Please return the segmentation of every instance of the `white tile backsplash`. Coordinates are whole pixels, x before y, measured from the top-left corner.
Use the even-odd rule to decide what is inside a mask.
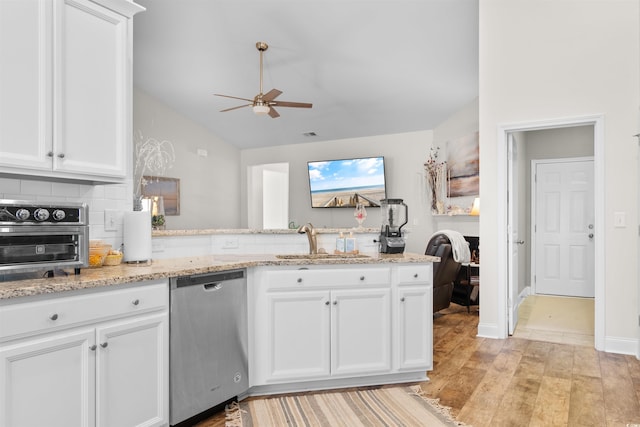
[[[97,185],[69,182],[56,182],[26,179],[0,178],[0,199],[12,199],[42,201],[52,201],[86,203],[89,207],[90,238],[103,240],[115,247],[119,247],[122,243],[122,215],[118,216],[120,220],[116,231],[104,231],[104,209],[110,209],[124,212],[132,209],[132,197],[129,198],[131,183]]]

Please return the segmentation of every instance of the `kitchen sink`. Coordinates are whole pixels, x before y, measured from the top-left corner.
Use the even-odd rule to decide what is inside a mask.
[[[276,255],[276,258],[281,259],[287,259],[291,260],[302,259],[311,259],[309,260],[318,259],[334,259],[357,258],[370,258],[370,255],[358,254],[338,254],[320,253],[318,254],[284,254]]]

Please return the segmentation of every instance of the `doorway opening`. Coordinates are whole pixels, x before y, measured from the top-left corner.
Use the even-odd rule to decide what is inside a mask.
[[[274,163],[269,164],[256,165],[248,167],[247,175],[248,185],[248,227],[252,229],[288,229],[289,207],[289,163]]]
[[[603,116],[589,116],[580,118],[516,124],[501,127],[499,133],[499,155],[505,167],[499,178],[502,190],[498,198],[501,228],[505,239],[499,239],[498,247],[500,258],[506,260],[499,272],[499,298],[505,303],[498,306],[505,311],[499,317],[505,336],[513,334],[518,323],[519,309],[527,296],[535,293],[535,256],[531,254],[534,226],[531,221],[536,213],[532,212],[533,188],[530,183],[532,159],[554,159],[570,157],[593,157],[593,182],[589,187],[594,200],[593,219],[586,224],[585,237],[589,235],[588,223],[592,225],[593,236],[589,243],[594,254],[593,271],[593,316],[594,332],[592,345],[599,349],[604,348],[604,278],[603,257],[597,255],[604,253],[604,173],[603,155],[604,149]],[[558,143],[557,138],[563,139],[565,143]]]

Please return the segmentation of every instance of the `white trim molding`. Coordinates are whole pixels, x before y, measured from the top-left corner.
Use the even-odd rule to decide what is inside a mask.
[[[506,258],[508,237],[507,221],[508,203],[507,196],[508,134],[514,132],[592,125],[594,129],[594,175],[595,229],[599,231],[594,238],[595,250],[595,345],[596,350],[614,351],[613,348],[627,349],[631,342],[622,343],[619,339],[608,340],[605,344],[605,259],[605,245],[606,237],[605,216],[604,167],[605,169],[604,131],[605,119],[603,113],[583,116],[562,118],[497,125],[497,152],[498,180],[497,191],[498,213],[497,217],[498,225],[498,246],[497,250],[498,260],[497,288],[498,308],[497,324],[494,328],[487,325],[479,325],[479,336],[490,336],[496,338],[506,338],[508,334],[508,320],[507,297],[508,275]],[[611,349],[606,344],[611,343]]]

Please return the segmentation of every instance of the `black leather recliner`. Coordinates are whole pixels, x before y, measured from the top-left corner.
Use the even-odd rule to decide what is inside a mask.
[[[433,263],[433,313],[449,307],[451,300],[455,280],[462,265],[454,260],[451,244],[449,238],[444,234],[437,234],[431,238],[426,248],[425,255],[430,255],[440,257],[440,262]]]

